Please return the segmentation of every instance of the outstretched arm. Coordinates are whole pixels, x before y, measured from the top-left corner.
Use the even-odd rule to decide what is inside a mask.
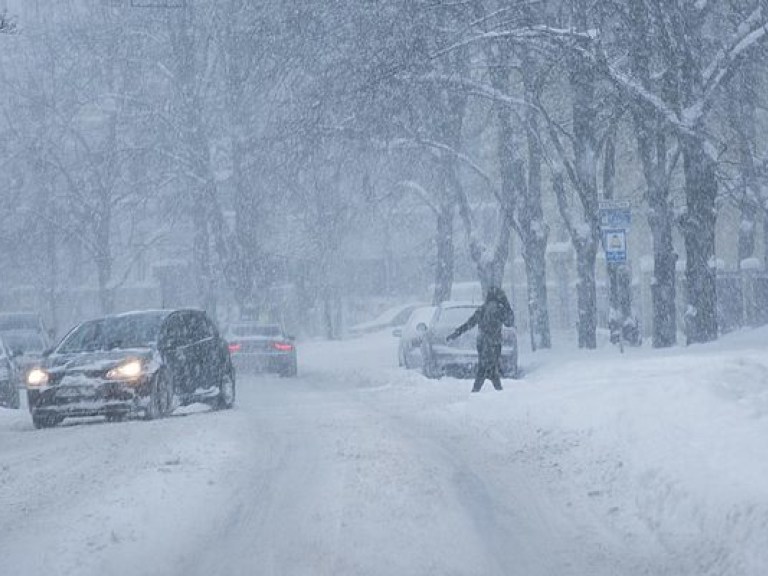
[[[447,340],[453,340],[457,338],[478,324],[481,312],[481,308],[478,308],[474,314],[463,324],[457,328],[454,332],[447,337]]]

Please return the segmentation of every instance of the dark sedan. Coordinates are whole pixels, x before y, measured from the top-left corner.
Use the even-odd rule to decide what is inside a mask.
[[[204,312],[196,310],[159,310],[127,313],[84,322],[72,330],[38,367],[31,369],[26,376],[29,406],[36,428],[55,426],[67,417],[105,416],[110,420],[119,420],[131,415],[143,415],[146,420],[167,416],[177,405],[205,402],[219,408],[231,408],[235,398],[235,376],[226,343],[219,335],[215,326]]]
[[[227,332],[227,338],[233,361],[238,370],[272,372],[287,377],[295,377],[298,371],[297,352],[294,338],[285,335],[280,325],[243,321],[231,325]]]

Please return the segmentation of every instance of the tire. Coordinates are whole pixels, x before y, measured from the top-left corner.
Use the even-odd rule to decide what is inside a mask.
[[[220,390],[216,408],[221,410],[224,409],[230,409],[234,406],[236,395],[236,385],[234,376],[231,371],[228,371],[223,374],[219,386]]]
[[[423,369],[423,373],[426,378],[431,379],[437,379],[438,377],[437,370],[434,364],[434,362],[427,346],[422,347]]]
[[[32,419],[34,427],[38,429],[51,428],[56,426],[63,421],[63,417],[51,416],[38,416],[32,413]]]
[[[117,423],[121,422],[125,420],[126,416],[125,414],[120,413],[118,414],[110,414],[106,415],[106,418],[107,422],[113,423]]]
[[[145,410],[144,419],[148,421],[162,418],[168,415],[172,407],[172,392],[167,378],[163,372],[158,372],[152,379],[150,383],[149,401]]]
[[[401,366],[402,366],[407,370],[411,370],[414,366],[409,362],[408,357],[408,352],[404,350],[403,354],[403,358]]]
[[[280,376],[283,377],[292,377],[290,378],[296,377],[298,373],[297,360],[296,358],[293,358],[290,363],[287,367],[280,371]]]

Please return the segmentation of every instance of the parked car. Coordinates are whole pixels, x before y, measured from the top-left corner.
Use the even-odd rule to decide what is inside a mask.
[[[265,324],[254,321],[244,321],[230,325],[227,330],[226,335],[233,361],[238,370],[273,372],[285,377],[296,377],[298,370],[297,351],[294,337],[286,335],[279,324]]]
[[[445,338],[467,320],[479,308],[480,304],[453,302],[446,302],[439,306],[428,325],[416,329],[426,331],[422,341],[423,373],[429,378],[439,378],[447,374],[465,377],[475,375],[478,359],[478,353],[476,348],[477,326],[449,343]],[[502,335],[502,352],[501,361],[502,377],[514,377],[518,373],[518,350],[516,329],[504,327]]]
[[[40,314],[33,312],[7,312],[5,313],[0,313],[0,334],[19,332],[27,333],[31,332],[37,334],[43,343],[44,349],[51,345],[52,334],[46,326]]]
[[[20,385],[19,373],[13,357],[13,353],[4,340],[0,338],[0,405],[7,408],[18,409],[20,406],[19,383]]]
[[[28,330],[11,330],[1,334],[2,338],[13,353],[14,359],[16,364],[23,374],[26,370],[40,363],[43,352],[49,348],[48,340],[39,332]]]
[[[407,369],[422,367],[422,357],[421,353],[422,345],[422,340],[427,330],[427,328],[436,310],[436,307],[429,306],[416,308],[411,314],[403,329],[398,328],[393,331],[394,337],[399,337],[398,356],[398,365]]]
[[[4,332],[17,330],[47,333],[45,325],[40,315],[34,312],[10,312],[8,313],[0,313],[0,332]]]
[[[167,416],[176,405],[204,402],[218,408],[231,408],[235,400],[235,374],[225,340],[220,337],[215,325],[204,312],[196,310],[161,310],[125,313],[84,322],[70,331],[38,367],[31,369],[26,376],[28,399],[34,425],[39,428],[57,425],[67,417],[106,416],[108,420],[120,420],[128,416],[142,415],[149,420]]]

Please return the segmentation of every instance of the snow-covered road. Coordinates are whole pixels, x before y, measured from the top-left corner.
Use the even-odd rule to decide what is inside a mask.
[[[309,343],[302,348],[300,378],[240,377],[236,410],[218,413],[193,410],[159,422],[85,423],[38,431],[32,428],[27,412],[0,410],[0,574],[17,575],[464,575],[759,576],[768,564],[768,356],[762,348],[768,331],[745,332],[713,346],[669,351],[634,350],[621,357],[610,349],[589,353],[546,353],[527,360],[528,377],[506,383],[506,391],[469,395],[470,382],[450,379],[435,382],[395,368],[395,341],[386,333],[338,343]]]

